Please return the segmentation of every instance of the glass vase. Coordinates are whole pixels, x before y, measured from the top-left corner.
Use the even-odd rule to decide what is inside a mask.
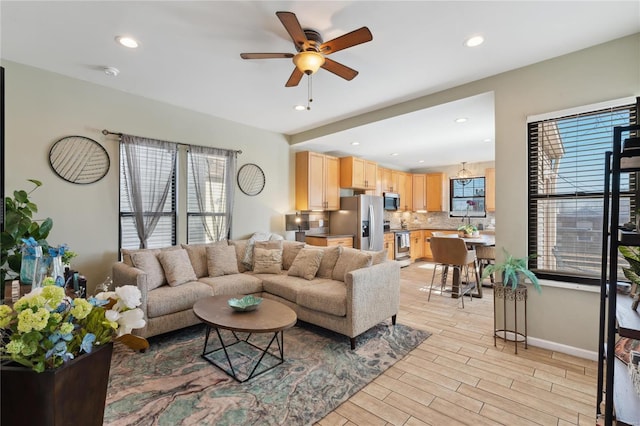
[[[49,273],[52,278],[54,278],[55,282],[57,286],[63,287],[65,283],[65,273],[61,256],[56,256],[51,258],[51,264]]]

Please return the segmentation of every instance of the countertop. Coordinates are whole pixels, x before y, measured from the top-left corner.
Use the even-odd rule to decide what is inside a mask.
[[[307,234],[306,237],[331,238],[353,238],[355,234]]]

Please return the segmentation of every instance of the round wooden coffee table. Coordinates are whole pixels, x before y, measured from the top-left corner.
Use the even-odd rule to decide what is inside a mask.
[[[222,295],[204,298],[196,302],[193,307],[194,314],[206,325],[206,334],[202,357],[212,364],[219,368],[239,382],[244,382],[277,366],[284,362],[284,343],[283,336],[284,330],[293,327],[298,319],[293,310],[281,303],[268,299],[263,299],[258,308],[252,311],[240,312],[233,310],[228,304],[228,300],[232,298],[241,298],[243,295]],[[250,342],[253,333],[273,333],[273,336],[265,347]],[[216,332],[221,346],[208,351],[209,338],[212,327]],[[220,330],[228,330],[234,339],[230,342],[226,342]],[[275,354],[270,350],[275,341],[278,349]],[[240,365],[234,365],[233,359],[242,359]],[[240,338],[237,333],[247,333],[246,338]]]

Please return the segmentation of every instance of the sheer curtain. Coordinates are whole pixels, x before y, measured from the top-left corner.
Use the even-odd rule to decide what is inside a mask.
[[[199,217],[207,240],[215,242],[227,238],[230,232],[234,197],[234,178],[236,173],[237,151],[199,146],[190,146],[188,155],[190,170],[188,189],[190,199],[188,203],[189,207],[188,212],[189,217]],[[189,238],[193,239],[193,234],[190,226]]]
[[[124,134],[121,138],[121,147],[124,154],[123,162],[124,169],[125,187],[141,248],[146,248],[148,240],[153,233],[160,218],[166,214],[165,207],[168,195],[174,180],[178,145],[173,143]]]

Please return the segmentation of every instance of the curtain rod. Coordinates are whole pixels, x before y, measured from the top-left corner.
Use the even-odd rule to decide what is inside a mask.
[[[114,135],[119,137],[123,137],[123,133],[117,132],[113,132],[106,129],[103,129],[101,133],[106,136],[107,135]],[[192,145],[181,143],[175,143],[178,145],[187,147],[192,146],[199,146],[197,145]],[[229,150],[235,152],[238,154],[242,154],[242,150]],[[206,147],[209,148],[211,147]]]

